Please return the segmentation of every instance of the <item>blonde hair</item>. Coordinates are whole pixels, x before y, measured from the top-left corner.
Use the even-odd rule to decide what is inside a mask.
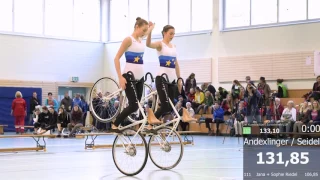
[[[314,102],[313,100],[312,107],[313,111],[314,109],[313,103],[317,102],[315,103],[317,103],[317,107],[316,110],[320,110],[320,106],[319,101],[314,100]]]
[[[308,102],[306,107],[304,107],[304,104],[307,102],[305,102],[300,104],[300,108],[299,112],[302,113],[306,110],[308,110],[309,106],[308,108]]]
[[[291,104],[293,108],[294,106],[294,102],[291,100],[287,102],[287,105]]]
[[[23,97],[21,92],[19,91],[18,90],[15,94],[15,97],[18,98],[18,97],[22,98]]]

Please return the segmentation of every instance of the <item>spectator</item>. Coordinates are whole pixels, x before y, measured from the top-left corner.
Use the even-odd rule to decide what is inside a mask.
[[[71,113],[73,101],[70,97],[68,92],[65,92],[64,98],[61,100],[61,105],[65,110],[67,114],[66,114],[69,119],[71,117]]]
[[[50,118],[46,125],[44,129],[45,131],[43,133],[48,131],[53,130],[56,128],[57,124],[58,114],[54,109],[52,106],[48,108],[50,114]]]
[[[243,87],[239,82],[238,80],[234,80],[233,83],[231,90],[232,99],[234,100],[235,98],[239,98],[240,94],[240,88]]]
[[[14,121],[16,133],[17,134],[22,133],[20,134],[24,133],[24,123],[25,117],[27,114],[27,109],[25,100],[22,97],[22,93],[19,91],[18,90],[15,94],[15,98],[12,103],[12,106],[11,115],[14,116]]]
[[[265,77],[260,77],[260,83],[258,85],[258,90],[262,96],[263,101],[262,102],[263,104],[261,105],[265,106],[269,106],[270,104],[269,97],[270,99],[271,91],[270,87],[266,82]]]
[[[215,101],[219,103],[220,104],[223,100],[223,98],[218,91],[217,93],[216,91],[215,96]]]
[[[237,137],[241,136],[242,134],[242,128],[244,124],[245,120],[246,110],[244,106],[244,102],[242,101],[240,102],[239,103],[239,108],[238,106],[237,110],[233,116],[234,119],[235,117],[234,125],[235,129],[235,133]]]
[[[71,115],[71,120],[69,124],[67,125],[70,132],[69,137],[73,137],[76,131],[77,130],[81,127],[83,127],[82,120],[82,114],[83,116],[81,108],[77,105],[74,105],[73,108]]]
[[[286,132],[290,132],[292,125],[292,124],[296,122],[296,117],[297,113],[295,108],[294,107],[294,102],[292,101],[288,101],[287,105],[288,107],[284,109],[283,114],[282,112],[281,120],[277,122],[280,124],[284,125],[283,129],[280,125],[280,131],[283,132],[284,128]]]
[[[240,101],[244,101],[245,89],[244,87],[240,87],[240,91],[239,98]]]
[[[320,76],[317,77],[317,82],[315,82],[313,87],[312,96],[314,99],[315,100],[319,101],[320,97]]]
[[[260,92],[259,92],[253,84],[251,81],[247,86],[246,92],[245,94],[245,98],[247,106],[247,115],[246,113],[248,124],[252,124],[254,121],[255,120],[259,125],[261,122],[261,117],[260,112],[258,107],[258,103],[261,96]]]
[[[221,87],[219,87],[218,90],[222,99],[226,99],[228,94],[227,90]]]
[[[308,103],[307,101],[303,103],[301,103],[297,118],[297,121],[294,123],[293,128],[293,132],[297,132],[301,133],[302,131],[302,125],[304,124],[308,124],[309,120],[309,114],[311,113],[311,109],[308,109]]]
[[[199,87],[196,87],[195,99],[194,100],[192,103],[194,109],[198,108],[204,101],[204,94],[200,89]]]
[[[87,111],[89,111],[89,107],[88,104],[85,99],[83,95],[81,95],[80,97],[82,104],[81,102],[82,107],[81,107],[83,114],[83,122],[84,126],[86,124],[85,119],[86,121]],[[113,106],[114,108],[114,104],[116,100],[114,99],[112,99],[113,103],[112,102]],[[110,122],[109,124],[111,124]]]
[[[37,97],[37,93],[35,92],[33,92],[33,95],[30,101],[30,106],[29,111],[30,115],[29,120],[29,124],[32,125],[33,123],[33,117],[36,106],[40,105],[39,101]]]
[[[193,88],[190,88],[190,91],[187,96],[188,96],[188,100],[189,102],[193,102],[195,98],[195,93]]]
[[[215,103],[213,110],[213,121],[211,122],[216,123],[216,135],[219,136],[220,134],[219,127],[220,123],[224,123],[224,112],[223,110],[218,103]],[[209,130],[211,131],[212,130],[208,128],[210,127],[209,125],[206,120],[206,125]]]
[[[186,103],[183,97],[184,96],[179,95],[178,98],[178,103],[179,101],[182,105],[182,107],[186,107]]]
[[[197,108],[196,113],[197,115],[203,108],[203,113],[201,114],[207,114],[207,112],[208,108],[212,106],[213,104],[213,99],[210,92],[208,91],[206,91],[205,94],[205,98],[203,103]]]
[[[287,88],[282,84],[283,80],[284,79],[277,79],[277,84],[278,88],[277,95],[278,98],[286,98],[288,97],[287,92]]]
[[[48,106],[52,106],[55,110],[56,111],[58,111],[58,105],[59,107],[58,101],[53,98],[53,95],[50,91],[48,94],[48,99],[46,99],[45,104],[45,106],[50,107]]]
[[[175,107],[177,111],[181,118],[183,114],[183,109],[182,104],[179,100],[179,103],[178,101]],[[190,123],[183,122],[181,119],[179,123],[179,124],[182,130],[182,131],[186,131],[186,129],[189,124]]]
[[[78,105],[81,109],[83,107],[80,95],[79,93],[76,93],[76,95],[74,99],[73,100],[72,108],[73,107],[76,105]]]
[[[34,134],[42,134],[46,132],[46,128],[48,125],[50,121],[51,123],[52,116],[52,115],[53,114],[49,113],[48,108],[47,106],[43,106],[42,109],[42,111],[39,116],[38,120],[35,121],[34,126]]]
[[[196,82],[195,75],[196,74],[192,73],[190,75],[186,80],[185,86],[185,90],[186,92],[190,92],[191,87],[192,88],[195,89],[197,85]]]
[[[63,127],[64,128],[67,128],[68,123],[67,112],[64,108],[60,107],[58,113],[57,123],[58,131],[58,137],[60,137],[62,132]]]
[[[245,79],[247,84],[251,84],[255,87],[257,86],[255,86],[253,81],[251,81],[251,77],[250,76],[246,76],[246,78]]]
[[[203,83],[201,86],[201,88],[202,92],[206,92],[208,88],[208,83]]]
[[[193,108],[191,107],[191,103],[189,102],[187,102],[186,105],[187,110],[190,116],[190,117],[194,118],[195,113]]]
[[[281,105],[280,100],[279,98],[275,98],[273,105],[272,103],[270,109],[272,109],[272,115],[271,120],[275,122],[276,121],[280,120],[284,109],[285,108]]]
[[[312,110],[309,115],[309,119],[311,119],[310,123],[317,125],[319,125],[320,123],[320,107],[319,102],[315,100],[314,102],[313,100],[312,107],[313,107]]]
[[[233,108],[233,103],[232,96],[229,94],[228,94],[226,99],[224,100],[223,101],[221,105],[223,110],[224,110],[224,115],[231,115],[233,112],[234,106]]]
[[[207,89],[211,94],[212,95],[214,100],[218,100],[219,99],[215,99],[216,90],[214,86],[213,85],[209,85]]]

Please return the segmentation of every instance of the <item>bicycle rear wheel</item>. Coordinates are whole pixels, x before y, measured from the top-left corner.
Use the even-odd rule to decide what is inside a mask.
[[[94,85],[91,90],[90,97],[90,112],[91,110],[93,116],[99,121],[105,123],[110,122],[116,118],[119,113],[120,109],[121,90],[120,92],[119,90],[119,86],[117,82],[113,79],[108,77],[104,77],[104,78],[99,79]]]
[[[122,134],[118,134],[115,139],[113,144],[112,151],[113,160],[118,170],[125,175],[129,176],[133,176],[141,172],[144,168],[146,164],[148,156],[147,148],[147,144],[145,138],[139,133],[133,138],[136,133],[136,131],[135,130],[127,129],[122,132]]]
[[[173,168],[177,166],[181,160],[183,155],[184,147],[181,137],[174,129],[172,132],[172,129],[168,127],[164,127],[157,130],[157,134],[156,135],[152,135],[149,140],[148,147],[149,155],[152,162],[159,168],[164,170],[168,170]]]

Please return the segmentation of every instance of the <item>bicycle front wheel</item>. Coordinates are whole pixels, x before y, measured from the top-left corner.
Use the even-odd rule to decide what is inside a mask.
[[[118,134],[115,139],[113,144],[112,151],[113,160],[118,170],[125,175],[129,176],[133,176],[136,175],[141,172],[144,168],[146,164],[148,156],[147,149],[147,144],[145,138],[139,133],[137,133],[137,135],[135,130],[127,129],[122,132],[122,134]]]
[[[164,127],[157,130],[157,134],[150,137],[148,146],[149,154],[151,161],[159,168],[164,170],[168,170],[173,168],[177,166],[181,160],[183,155],[184,147],[181,137],[176,131],[168,127]]]

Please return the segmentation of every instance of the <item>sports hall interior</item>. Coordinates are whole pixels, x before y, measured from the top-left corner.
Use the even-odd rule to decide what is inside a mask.
[[[315,0],[160,0],[0,0],[0,9],[0,95],[0,174],[2,180],[69,179],[100,179],[166,179],[179,180],[210,179],[239,180],[243,179],[242,140],[241,133],[231,132],[233,124],[226,123],[232,115],[224,115],[218,132],[215,123],[209,123],[209,129],[203,120],[215,117],[213,111],[216,102],[226,112],[235,101],[231,91],[236,79],[245,89],[248,83],[247,75],[256,86],[263,78],[270,88],[270,94],[278,91],[280,79],[287,90],[286,97],[278,97],[281,105],[285,108],[290,104],[299,111],[300,105],[307,101],[311,103],[311,109],[315,101],[319,104],[319,94],[312,96],[314,89],[320,87],[316,82],[320,72],[320,42],[317,37],[320,30],[320,2]],[[87,117],[83,119],[83,126],[90,125],[95,126],[98,132],[108,132],[111,123],[103,123],[95,120],[90,113],[90,93],[95,82],[104,76],[117,80],[114,59],[123,39],[133,33],[136,17],[140,17],[155,23],[151,41],[160,41],[163,26],[169,24],[175,27],[175,36],[172,42],[177,47],[181,76],[186,84],[190,74],[194,73],[196,81],[194,88],[199,87],[196,96],[203,96],[203,101],[196,103],[190,99],[190,88],[177,108],[185,107],[188,102],[195,112],[193,116],[198,121],[179,127],[182,139],[187,138],[182,159],[179,165],[171,170],[161,170],[148,161],[146,167],[138,175],[131,177],[125,176],[118,171],[113,162],[111,148],[85,149],[85,136],[71,138],[45,137],[46,149],[37,151],[25,149],[21,151],[15,148],[34,147],[35,143],[32,137],[34,129],[29,110],[30,100],[35,92],[41,106],[46,105],[49,93],[59,104],[67,93],[71,99],[82,97],[82,101],[87,103]],[[27,103],[27,113],[24,124],[16,130],[14,123],[14,118],[11,114],[11,105],[17,91],[21,92]],[[144,55],[144,69],[155,77],[159,63],[156,50],[146,47]],[[112,145],[115,135],[97,136],[96,143]],[[262,123],[269,120],[266,113],[267,104],[259,110]],[[216,93],[206,93],[209,85],[214,87]],[[125,57],[121,57],[121,68],[124,69]],[[57,135],[58,128],[46,134]],[[213,101],[207,105],[205,100],[210,96]],[[198,106],[203,104],[208,106],[206,111]],[[231,96],[232,103],[228,104],[227,96]],[[275,100],[269,100],[268,109]],[[222,97],[216,100],[216,94]],[[179,102],[180,95],[175,101]],[[227,104],[224,109],[223,102]],[[229,95],[224,94],[225,90]]]

